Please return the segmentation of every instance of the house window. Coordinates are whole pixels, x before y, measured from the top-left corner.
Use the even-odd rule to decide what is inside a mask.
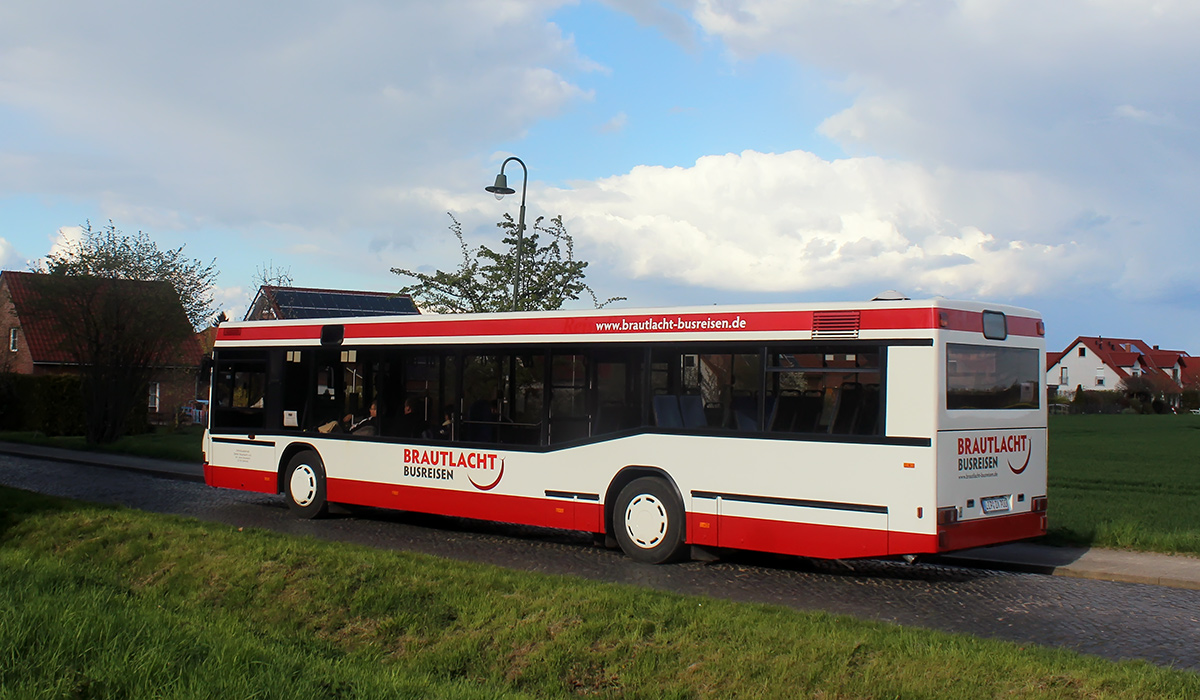
[[[1078,356],[1081,357],[1085,357],[1086,355],[1086,348],[1081,346],[1078,351]]]
[[[10,331],[10,338],[9,347],[11,352],[18,352],[18,329],[13,327]]]
[[[1105,382],[1104,367],[1098,367],[1096,373],[1095,386],[1100,387],[1105,386]]]
[[[148,392],[148,411],[155,412],[159,411],[160,401],[160,384],[157,382],[150,382]]]
[[[1069,383],[1068,372],[1068,368],[1064,366],[1065,367],[1060,367],[1060,385],[1066,385]]]

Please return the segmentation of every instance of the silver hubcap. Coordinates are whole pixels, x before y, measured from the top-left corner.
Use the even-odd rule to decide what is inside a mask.
[[[634,544],[642,549],[652,549],[664,540],[669,523],[666,509],[662,503],[651,494],[640,494],[631,500],[626,509],[624,521],[627,533]]]
[[[289,492],[294,502],[304,508],[315,500],[317,489],[316,473],[310,465],[301,464],[292,473],[289,486]]]

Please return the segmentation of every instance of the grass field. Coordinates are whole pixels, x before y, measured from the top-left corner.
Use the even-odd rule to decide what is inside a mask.
[[[0,698],[547,698],[579,696],[645,698],[1191,698],[1200,696],[1200,675],[1132,663],[1116,664],[1069,653],[766,606],[746,605],[349,546],[57,499],[0,487]]]
[[[1200,553],[1200,415],[1160,416],[1124,415],[1051,416],[1049,427],[1049,492],[1050,542],[1166,552]]]

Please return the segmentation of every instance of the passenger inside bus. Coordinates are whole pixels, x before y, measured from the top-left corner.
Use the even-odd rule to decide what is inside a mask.
[[[368,416],[357,419],[352,414],[348,414],[342,421],[347,427],[348,432],[352,434],[366,436],[372,436],[376,435],[378,430],[377,423],[378,401],[372,401],[369,407]]]

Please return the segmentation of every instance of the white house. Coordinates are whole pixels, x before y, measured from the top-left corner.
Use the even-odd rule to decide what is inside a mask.
[[[1089,391],[1117,390],[1123,379],[1144,376],[1156,387],[1170,405],[1178,407],[1183,387],[1196,379],[1197,372],[1200,368],[1200,358],[1193,358],[1183,351],[1160,350],[1157,346],[1150,346],[1142,340],[1080,336],[1062,352],[1047,353],[1046,385],[1050,390],[1069,397],[1079,388]]]

